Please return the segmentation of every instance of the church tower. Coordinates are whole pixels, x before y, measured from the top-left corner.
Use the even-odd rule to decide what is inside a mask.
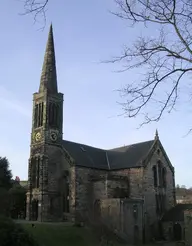
[[[46,221],[53,220],[53,214],[55,215],[52,207],[56,206],[57,206],[57,213],[59,213],[60,200],[58,192],[56,172],[61,164],[59,158],[62,147],[63,110],[63,94],[58,92],[56,66],[53,33],[52,24],[50,27],[41,76],[40,82],[39,91],[33,95],[33,105],[32,128],[31,139],[30,154],[28,170],[28,184],[26,216],[26,220],[31,220]],[[54,199],[54,206],[52,203],[54,197],[58,199]]]

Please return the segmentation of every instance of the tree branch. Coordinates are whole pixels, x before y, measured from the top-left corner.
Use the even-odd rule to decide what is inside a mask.
[[[174,109],[178,100],[179,94],[178,90],[180,83],[184,76],[192,72],[192,2],[188,0],[115,0],[119,11],[112,13],[134,26],[139,25],[144,27],[148,26],[160,31],[155,38],[151,38],[147,35],[141,36],[136,39],[131,46],[125,46],[121,55],[114,57],[110,60],[104,62],[113,63],[119,62],[123,64],[122,72],[132,70],[141,69],[145,71],[141,80],[128,83],[123,89],[119,90],[125,101],[121,103],[125,116],[131,117],[135,117],[143,112],[144,120],[141,125],[154,121],[159,121],[165,111],[169,113]],[[155,102],[155,107],[158,107],[158,114],[154,115],[149,114],[149,110],[144,111],[150,104]],[[166,93],[162,92],[165,88]]]
[[[34,17],[34,22],[37,22],[39,18],[42,19],[43,19],[43,25],[42,30],[45,27],[46,23],[46,7],[48,6],[49,0],[24,0],[24,6],[25,12],[21,15],[32,14]]]

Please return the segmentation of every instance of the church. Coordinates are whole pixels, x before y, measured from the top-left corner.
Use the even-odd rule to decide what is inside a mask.
[[[157,130],[152,140],[108,150],[92,147],[85,144],[77,143],[69,141],[63,139],[63,94],[58,91],[53,30],[51,25],[48,37],[39,87],[39,91],[33,94],[32,130],[31,135],[30,155],[28,167],[28,188],[26,202],[26,220],[48,221],[55,221],[75,220],[83,221],[90,220],[108,224],[114,229],[125,234],[133,241],[148,240],[161,232],[160,221],[165,211],[171,209],[176,204],[175,191],[175,178],[174,169],[160,141]]]

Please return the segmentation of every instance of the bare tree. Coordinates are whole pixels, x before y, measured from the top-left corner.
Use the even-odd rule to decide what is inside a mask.
[[[34,20],[35,22],[38,21],[39,17],[42,21],[43,18],[43,27],[45,26],[46,22],[46,7],[48,6],[49,0],[24,0],[24,8],[25,10],[23,14],[25,15],[28,14],[32,14],[34,16]]]
[[[144,116],[143,125],[152,121],[159,121],[163,113],[172,111],[178,101],[181,83],[185,76],[192,72],[192,0],[115,0],[118,10],[114,14],[120,18],[127,21],[133,28],[141,28],[149,33],[144,33],[135,40],[131,46],[125,46],[121,55],[109,61],[114,63],[119,62],[123,63],[124,67],[121,71],[133,70],[144,71],[144,73],[139,81],[129,83],[120,91],[126,99],[122,104],[125,116],[134,117],[142,113]],[[155,103],[156,109],[156,113],[150,113],[146,108],[151,103]],[[150,35],[148,30],[153,31]],[[186,85],[186,83],[181,85]]]

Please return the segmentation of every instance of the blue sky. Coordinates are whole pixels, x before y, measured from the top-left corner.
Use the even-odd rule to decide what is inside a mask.
[[[191,157],[191,141],[192,135],[184,136],[192,124],[192,118],[190,108],[179,105],[178,110],[169,115],[165,115],[160,122],[147,125],[138,130],[137,128],[141,122],[142,118],[131,119],[117,116],[123,112],[117,102],[121,100],[116,89],[135,79],[137,75],[132,71],[128,73],[114,73],[120,66],[109,64],[101,64],[100,61],[108,59],[112,56],[120,53],[123,44],[130,44],[139,34],[137,29],[130,28],[124,23],[108,12],[114,9],[113,0],[81,1],[59,0],[50,2],[47,14],[47,24],[44,31],[39,31],[40,24],[33,25],[33,17],[18,15],[24,11],[22,2],[15,0],[2,0],[0,4],[0,18],[1,34],[0,45],[1,49],[0,63],[1,71],[0,94],[0,112],[1,116],[0,133],[1,137],[0,146],[0,156],[5,156],[9,159],[11,168],[14,176],[18,176],[22,179],[27,179],[31,127],[32,105],[32,94],[38,90],[40,76],[49,27],[52,20],[54,32],[59,90],[64,93],[64,139],[84,143],[90,145],[107,149],[142,141],[153,139],[155,134],[155,129],[158,128],[160,139],[176,171],[176,183],[192,186],[191,177],[192,168]]]

